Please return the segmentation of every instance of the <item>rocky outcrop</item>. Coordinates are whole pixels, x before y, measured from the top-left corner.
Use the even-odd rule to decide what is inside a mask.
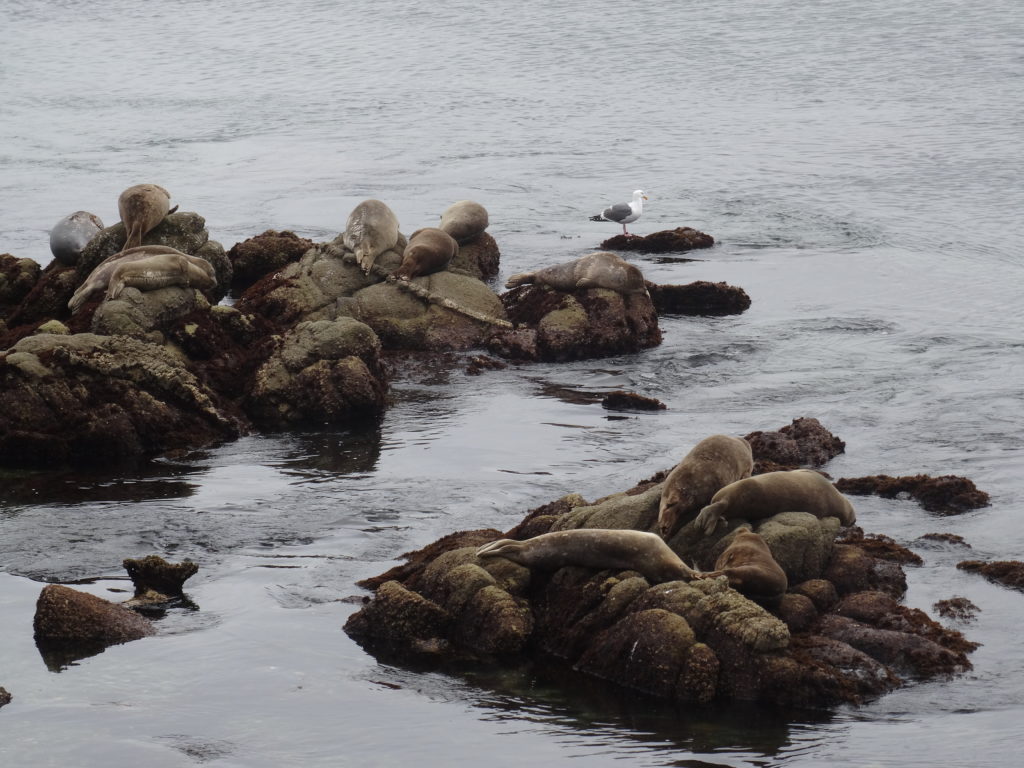
[[[835,544],[839,521],[803,513],[784,513],[760,522],[756,528],[793,585],[776,605],[760,605],[730,588],[725,578],[654,583],[636,571],[565,566],[553,572],[530,570],[501,557],[477,558],[478,544],[500,538],[526,539],[550,531],[584,528],[654,530],[661,491],[661,482],[647,481],[632,489],[589,503],[574,494],[532,511],[509,532],[475,531],[451,535],[407,557],[408,562],[365,584],[378,590],[346,624],[346,631],[370,650],[394,659],[471,657],[500,664],[534,652],[556,658],[577,671],[660,698],[691,703],[738,700],[789,706],[829,706],[866,701],[911,680],[969,670],[968,655],[976,645],[897,601],[907,586],[899,562],[876,558],[853,543]],[[732,521],[724,534],[702,537],[689,522],[668,543],[684,561],[706,571],[730,541],[741,521]]]
[[[271,274],[298,260],[314,246],[313,242],[288,231],[267,230],[261,234],[234,245],[226,254],[233,268],[231,289],[238,291],[244,290],[264,276]]]
[[[958,562],[957,568],[968,572],[980,574],[990,581],[1012,588],[1024,590],[1024,562],[1018,561],[995,561],[987,562],[979,560],[969,560]]]
[[[755,474],[765,471],[806,467],[820,467],[845,450],[845,443],[832,434],[815,418],[798,418],[776,431],[757,431],[744,436],[751,446],[755,462]]]
[[[98,653],[108,646],[127,642],[154,634],[155,629],[149,620],[129,609],[96,596],[61,585],[52,584],[43,588],[37,601],[33,623],[35,640],[48,665],[59,667],[73,660]]]
[[[741,314],[751,307],[750,297],[742,288],[729,285],[723,282],[697,281],[686,285],[658,285],[647,281],[647,287],[653,303],[659,315],[718,316]]]
[[[600,246],[602,250],[623,251],[630,251],[644,253],[668,253],[681,252],[712,247],[714,243],[714,237],[690,227],[679,227],[674,229],[655,232],[645,236],[637,235],[617,235],[603,241]]]
[[[647,294],[624,294],[601,288],[564,292],[542,285],[529,284],[516,287],[501,296],[509,320],[519,326],[514,330],[497,332],[488,339],[488,347],[493,353],[510,359],[544,361],[565,361],[637,352],[661,343],[661,335],[654,306]]]
[[[57,335],[47,334],[27,337],[0,355],[0,409],[6,416],[0,423],[0,463],[11,466],[35,466],[56,467],[63,464],[111,466],[172,450],[236,438],[245,427],[188,368],[181,358],[158,346],[122,336],[102,336],[91,334]]]
[[[383,412],[386,380],[380,365],[380,342],[369,326],[345,317],[334,320],[304,321],[278,338],[274,350],[266,361],[255,373],[244,408],[256,424],[271,429],[298,425],[345,424],[376,418]]]
[[[836,487],[844,493],[859,495],[875,494],[887,498],[895,498],[901,494],[906,494],[918,501],[926,510],[946,514],[957,514],[989,505],[989,494],[979,490],[970,479],[949,475],[936,477],[920,474],[915,476],[893,477],[886,475],[877,475],[858,478],[842,478],[836,481]]]

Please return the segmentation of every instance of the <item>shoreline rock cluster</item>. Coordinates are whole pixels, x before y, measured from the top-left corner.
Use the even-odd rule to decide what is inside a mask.
[[[632,488],[589,503],[574,493],[533,510],[509,532],[486,529],[453,533],[404,558],[406,562],[360,584],[374,592],[347,622],[344,630],[369,651],[394,661],[446,661],[468,659],[502,665],[522,658],[557,659],[568,668],[656,697],[685,702],[748,701],[781,706],[820,707],[862,703],[912,681],[961,673],[972,668],[968,656],[977,644],[899,602],[907,588],[903,566],[921,559],[885,536],[866,535],[856,525],[841,530],[838,519],[788,511],[754,524],[732,519],[725,531],[702,537],[691,520],[666,542],[683,561],[703,570],[711,567],[739,530],[749,526],[762,537],[789,580],[789,589],[776,601],[758,603],[729,587],[726,578],[656,583],[635,570],[563,567],[551,572],[528,568],[501,557],[477,557],[479,546],[502,538],[525,540],[551,531],[587,528],[655,531],[665,472]],[[796,453],[805,462],[824,464],[844,446],[814,419],[799,419],[779,433],[798,436]],[[755,438],[755,461],[773,466],[791,446]]]
[[[64,466],[119,466],[170,452],[231,440],[252,431],[328,424],[342,427],[379,420],[387,406],[389,381],[382,355],[402,350],[441,354],[481,349],[513,363],[574,360],[635,352],[661,343],[658,312],[717,315],[743,312],[751,303],[742,289],[726,285],[654,286],[630,295],[606,288],[559,290],[548,285],[524,285],[500,295],[486,283],[497,275],[500,263],[499,245],[486,230],[486,212],[477,205],[483,224],[466,229],[467,220],[448,222],[458,233],[458,253],[446,269],[407,280],[383,279],[402,265],[405,237],[375,257],[371,273],[361,270],[342,233],[331,242],[314,243],[289,232],[268,231],[226,249],[210,238],[202,216],[166,208],[168,193],[155,185],[140,185],[124,192],[156,196],[160,208],[140,242],[158,257],[173,250],[187,264],[210,264],[210,278],[197,289],[184,281],[142,285],[144,276],[103,296],[106,275],[96,274],[121,256],[127,233],[123,221],[101,230],[94,217],[85,223],[98,230],[82,247],[71,248],[72,239],[85,237],[82,221],[62,220],[64,249],[44,270],[30,260],[0,254],[0,405],[7,417],[0,422],[0,467],[49,469]],[[97,288],[78,291],[91,277]],[[680,247],[693,247],[689,232]],[[78,290],[74,312],[67,305]]]

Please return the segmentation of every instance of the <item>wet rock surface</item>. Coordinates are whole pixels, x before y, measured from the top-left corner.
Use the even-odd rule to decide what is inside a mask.
[[[939,615],[945,618],[964,623],[968,623],[974,621],[978,612],[980,612],[980,608],[967,598],[963,597],[954,597],[947,599],[938,601],[932,606]]]
[[[644,253],[673,253],[713,247],[715,241],[712,236],[690,227],[679,227],[674,229],[655,232],[648,235],[617,235],[607,239],[600,244],[601,250],[630,251]]]
[[[959,561],[957,568],[968,572],[980,574],[990,581],[1015,589],[1024,590],[1024,562],[1018,561],[995,561],[987,562],[978,560]]]
[[[647,288],[659,315],[720,316],[741,314],[751,307],[751,298],[742,288],[722,282],[697,281],[683,285],[659,285],[648,282]]]
[[[934,477],[921,474],[912,476],[896,477],[885,475],[877,475],[858,478],[842,478],[836,481],[836,487],[844,493],[858,495],[874,494],[887,498],[896,498],[904,494],[918,501],[926,510],[946,514],[957,514],[989,505],[989,495],[978,489],[972,481],[966,478],[949,475]]]
[[[755,474],[782,468],[819,467],[845,451],[845,443],[830,433],[816,418],[797,418],[790,424],[775,431],[757,431],[744,436],[751,446],[755,462]]]
[[[666,409],[666,405],[658,399],[620,390],[607,393],[601,400],[602,407],[608,410],[629,411],[629,410],[654,411]]]
[[[847,531],[841,540],[838,520],[805,513],[784,513],[753,525],[789,578],[790,590],[779,600],[761,605],[730,588],[725,578],[657,583],[637,571],[566,566],[553,571],[531,570],[501,557],[477,558],[476,547],[499,538],[527,539],[551,531],[585,528],[655,530],[663,473],[629,490],[589,503],[575,493],[533,510],[508,533],[486,530],[454,533],[407,557],[406,563],[362,584],[378,591],[346,624],[346,631],[373,653],[385,650],[398,657],[480,658],[499,664],[523,655],[560,659],[568,668],[647,694],[680,702],[753,701],[776,705],[823,707],[866,701],[913,680],[969,670],[968,656],[976,644],[898,602],[907,587],[902,565],[906,550],[885,537]],[[668,542],[675,554],[706,571],[745,521],[732,521],[723,533],[701,538],[689,522]]]
[[[11,702],[13,698],[11,694],[4,688],[0,686],[0,708]]]
[[[233,266],[232,289],[238,291],[243,290],[264,276],[281,269],[287,264],[298,261],[304,253],[314,246],[313,242],[301,237],[290,231],[267,230],[261,234],[236,244],[226,253]]]

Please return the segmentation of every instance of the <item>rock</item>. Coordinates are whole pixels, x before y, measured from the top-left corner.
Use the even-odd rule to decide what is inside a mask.
[[[508,367],[508,363],[483,355],[475,355],[470,358],[466,371],[467,375],[480,375],[486,370],[502,370]]]
[[[971,549],[971,545],[960,535],[949,533],[928,533],[921,536],[918,541],[927,545],[940,548],[946,545]]]
[[[777,431],[756,431],[744,437],[751,445],[755,462],[770,462],[774,465],[781,465],[785,468],[812,467],[821,466],[845,450],[845,443],[824,428],[816,418],[797,418],[789,425],[783,427]],[[759,469],[755,466],[755,474],[760,473]]]
[[[981,574],[990,581],[1009,587],[1019,589],[1024,589],[1024,563],[1017,561],[1000,561],[986,562],[978,560],[960,561],[956,568],[966,571]]]
[[[667,409],[665,404],[655,398],[646,397],[635,393],[618,390],[609,393],[602,398],[601,403],[602,407],[608,410],[629,410],[652,411]]]
[[[107,646],[126,642],[154,634],[155,630],[149,620],[124,607],[95,596],[60,585],[51,584],[43,588],[37,601],[33,625],[35,639],[41,650],[52,650],[65,658],[79,658],[97,653]]]
[[[818,611],[810,598],[802,594],[790,592],[785,594],[774,611],[777,616],[785,623],[791,634],[803,632],[810,628],[818,617]]]
[[[302,424],[349,424],[378,418],[384,410],[387,383],[379,360],[380,342],[369,326],[349,318],[340,318],[334,321],[323,320],[301,322],[279,339],[277,347],[264,364],[256,371],[245,409],[255,423],[265,427],[278,428]]]
[[[790,592],[808,597],[818,612],[824,612],[832,610],[839,600],[836,588],[832,582],[825,579],[817,578],[803,582],[791,587]]]
[[[136,288],[125,288],[116,299],[102,301],[95,309],[89,330],[93,333],[108,336],[123,335],[162,343],[168,333],[186,317],[197,310],[208,310],[210,305],[206,298],[194,288],[174,286],[150,291],[141,291]]]
[[[178,357],[157,346],[126,337],[78,334],[29,336],[0,356],[0,408],[6,417],[0,424],[0,465],[54,469],[63,465],[111,467],[135,462],[176,448],[193,447],[238,437],[245,428],[194,375]]]
[[[899,544],[889,537],[879,534],[865,534],[859,526],[851,526],[845,530],[843,534],[837,541],[841,543],[847,543],[854,544],[875,558],[899,563],[905,565],[922,565],[924,561],[920,556]]]
[[[76,268],[62,265],[54,260],[41,273],[28,292],[24,294],[20,302],[13,306],[7,314],[6,323],[9,329],[0,342],[0,348],[7,348],[32,332],[36,326],[50,319],[67,319],[70,313],[66,304],[79,284]],[[11,287],[12,296],[20,293],[21,289]],[[25,268],[32,270],[28,264]]]
[[[267,230],[261,234],[236,244],[228,251],[227,256],[233,267],[233,272],[231,288],[235,290],[243,290],[265,276],[273,273],[298,260],[313,247],[313,241],[300,237],[290,231]]]
[[[704,281],[697,281],[686,285],[658,285],[648,282],[647,288],[658,315],[717,316],[741,314],[751,307],[750,296],[741,288],[723,282],[715,283]]]
[[[714,237],[689,227],[680,227],[675,229],[655,232],[645,236],[637,235],[617,235],[603,241],[600,246],[602,250],[625,251],[632,251],[644,253],[662,253],[679,252],[712,247],[714,243]]]
[[[565,292],[555,290],[543,285],[527,284],[512,289],[501,296],[508,318],[517,325],[525,326],[529,331],[525,332],[520,329],[495,333],[488,341],[488,347],[494,354],[515,359],[562,361],[600,357],[637,352],[661,343],[661,333],[657,323],[657,314],[649,297],[644,294],[624,295],[611,290],[598,288]]]
[[[184,582],[198,571],[198,565],[190,561],[174,564],[157,555],[150,555],[140,559],[127,558],[123,560],[123,566],[134,584],[136,597],[152,591],[168,596],[182,596]]]
[[[942,617],[965,623],[974,621],[978,612],[980,612],[980,608],[967,598],[963,597],[956,597],[938,601],[932,606]]]
[[[4,688],[0,686],[0,708],[11,702],[13,696]]]
[[[493,333],[496,326],[414,294],[408,284],[420,288],[432,297],[448,300],[464,310],[501,321],[506,321],[505,311],[498,296],[479,279],[447,271],[441,271],[406,282],[377,283],[356,292],[342,311],[369,325],[380,337],[383,344],[389,349],[442,350],[463,350],[479,346]]]
[[[842,478],[836,481],[836,487],[843,493],[858,495],[876,494],[885,498],[895,498],[905,493],[918,501],[926,510],[946,514],[958,514],[989,505],[989,494],[977,489],[973,482],[966,478],[949,475],[934,478],[922,474],[913,476],[899,477],[879,475],[856,478]]]
[[[449,270],[455,272],[463,272],[470,276],[483,281],[489,281],[497,276],[500,266],[500,251],[495,239],[489,234],[484,232],[468,243],[460,243],[459,251],[454,258],[449,266]]]
[[[17,306],[29,293],[40,279],[42,272],[40,265],[31,259],[23,258],[17,258],[10,254],[0,254],[0,317],[8,315],[10,310]]]
[[[344,630],[356,640],[371,646],[394,652],[413,653],[417,655],[428,654],[448,648],[448,641],[444,639],[451,624],[451,616],[443,609],[431,601],[407,589],[397,582],[388,580],[379,587],[372,601],[368,602],[359,612],[351,615],[344,626]]]
[[[907,587],[905,574],[897,563],[874,559],[857,546],[846,544],[836,544],[833,548],[833,555],[822,577],[834,585],[839,595],[871,589],[883,591],[898,598],[905,594]]]

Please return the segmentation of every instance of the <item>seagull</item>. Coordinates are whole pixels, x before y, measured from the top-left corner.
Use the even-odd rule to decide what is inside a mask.
[[[590,221],[609,221],[622,224],[624,234],[629,235],[625,225],[636,221],[642,213],[643,201],[648,199],[643,190],[634,190],[631,203],[616,203],[603,210],[600,214],[590,217]]]

